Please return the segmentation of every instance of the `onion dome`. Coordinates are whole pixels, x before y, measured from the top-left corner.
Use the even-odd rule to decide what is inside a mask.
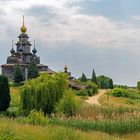
[[[33,51],[32,49],[33,54],[36,54],[37,52],[36,48],[34,47]]]
[[[14,48],[12,47],[11,51],[10,49],[11,54],[14,54],[15,52]]]
[[[22,33],[26,33],[27,29],[25,25],[24,24],[24,15],[23,17],[23,25],[21,27],[21,31]]]
[[[36,48],[35,47],[35,39],[34,42],[34,49],[32,51],[33,54],[36,54],[37,52]]]
[[[13,44],[13,39],[12,41],[12,49],[10,51],[11,54],[14,54],[15,52]]]
[[[21,45],[18,50],[19,52],[23,52],[23,47]]]

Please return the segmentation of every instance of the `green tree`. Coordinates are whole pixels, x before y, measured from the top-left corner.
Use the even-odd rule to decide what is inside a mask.
[[[9,106],[10,102],[10,91],[9,87],[8,78],[6,76],[0,75],[0,111],[6,111]]]
[[[82,72],[81,82],[86,82],[87,80],[87,78],[85,74],[83,73]]]
[[[23,111],[23,112],[28,113],[33,109],[38,110],[36,111],[42,110],[46,116],[46,114],[51,114],[54,110],[56,103],[60,102],[59,101],[62,97],[65,92],[68,88],[67,78],[66,74],[62,73],[51,75],[45,73],[43,74],[42,74],[38,77],[29,81],[27,81],[22,89],[21,98],[21,107]]]
[[[18,63],[15,67],[14,72],[14,81],[15,83],[19,83],[23,81],[24,80],[23,77],[21,69],[19,64]]]
[[[138,81],[137,84],[137,89],[140,90],[140,81]]]
[[[113,83],[114,82],[109,80],[112,79],[106,76],[102,75],[97,77],[98,84],[101,89],[107,89],[112,87]],[[111,84],[111,82],[112,82],[112,83]]]
[[[97,84],[96,74],[95,73],[94,69],[93,69],[91,81]]]
[[[112,89],[114,88],[113,84],[113,80],[111,79],[109,79],[109,88]]]
[[[35,61],[33,59],[28,66],[28,77],[29,79],[36,78],[40,75],[39,74],[38,68]]]

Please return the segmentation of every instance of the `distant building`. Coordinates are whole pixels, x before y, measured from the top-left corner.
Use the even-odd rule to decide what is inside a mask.
[[[18,64],[20,65],[24,79],[26,79],[27,68],[30,62],[33,60],[36,62],[39,72],[44,72],[44,71],[49,73],[53,73],[54,72],[45,65],[41,64],[40,63],[40,57],[37,56],[37,51],[35,47],[35,42],[34,40],[34,45],[31,53],[31,46],[32,46],[29,40],[28,41],[29,37],[26,33],[27,31],[26,25],[25,27],[24,22],[24,16],[23,19],[23,24],[20,30],[21,30],[21,34],[18,37],[19,39],[15,45],[16,45],[16,50],[14,49],[13,40],[12,43],[12,49],[10,51],[11,54],[8,58],[7,56],[7,60],[6,64],[2,65],[2,74],[7,76],[10,81],[13,80],[14,70],[15,66]]]

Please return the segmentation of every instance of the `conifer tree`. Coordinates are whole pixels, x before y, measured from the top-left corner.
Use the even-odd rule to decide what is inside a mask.
[[[113,89],[114,88],[113,84],[113,80],[111,79],[109,79],[109,88]]]
[[[39,73],[38,68],[35,61],[33,60],[32,60],[28,67],[28,78],[30,79],[35,78],[39,76]]]
[[[6,111],[9,106],[10,102],[10,91],[9,87],[8,78],[6,76],[0,75],[0,111]]]
[[[86,82],[87,80],[87,78],[85,74],[83,73],[82,72],[81,82]]]
[[[14,72],[14,81],[15,83],[19,83],[23,81],[24,80],[21,69],[18,63],[15,67]]]
[[[95,75],[94,69],[93,69],[91,81],[97,84],[96,73]]]

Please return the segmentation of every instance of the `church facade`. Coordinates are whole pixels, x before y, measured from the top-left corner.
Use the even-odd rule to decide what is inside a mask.
[[[52,70],[48,68],[49,67],[40,63],[40,57],[37,56],[37,51],[35,47],[35,40],[32,51],[31,53],[31,48],[32,44],[30,43],[28,34],[26,33],[27,31],[27,29],[25,25],[24,24],[24,17],[23,19],[23,24],[20,30],[21,30],[21,34],[18,36],[18,40],[16,44],[16,50],[14,49],[13,40],[12,43],[12,49],[10,51],[11,54],[8,58],[7,56],[7,60],[6,64],[2,65],[2,74],[7,76],[9,80],[9,81],[13,80],[14,76],[14,70],[16,65],[19,64],[21,68],[24,79],[26,79],[28,65],[29,65],[31,61],[35,61],[37,65],[39,72],[45,72],[50,73],[50,74],[54,72]]]

